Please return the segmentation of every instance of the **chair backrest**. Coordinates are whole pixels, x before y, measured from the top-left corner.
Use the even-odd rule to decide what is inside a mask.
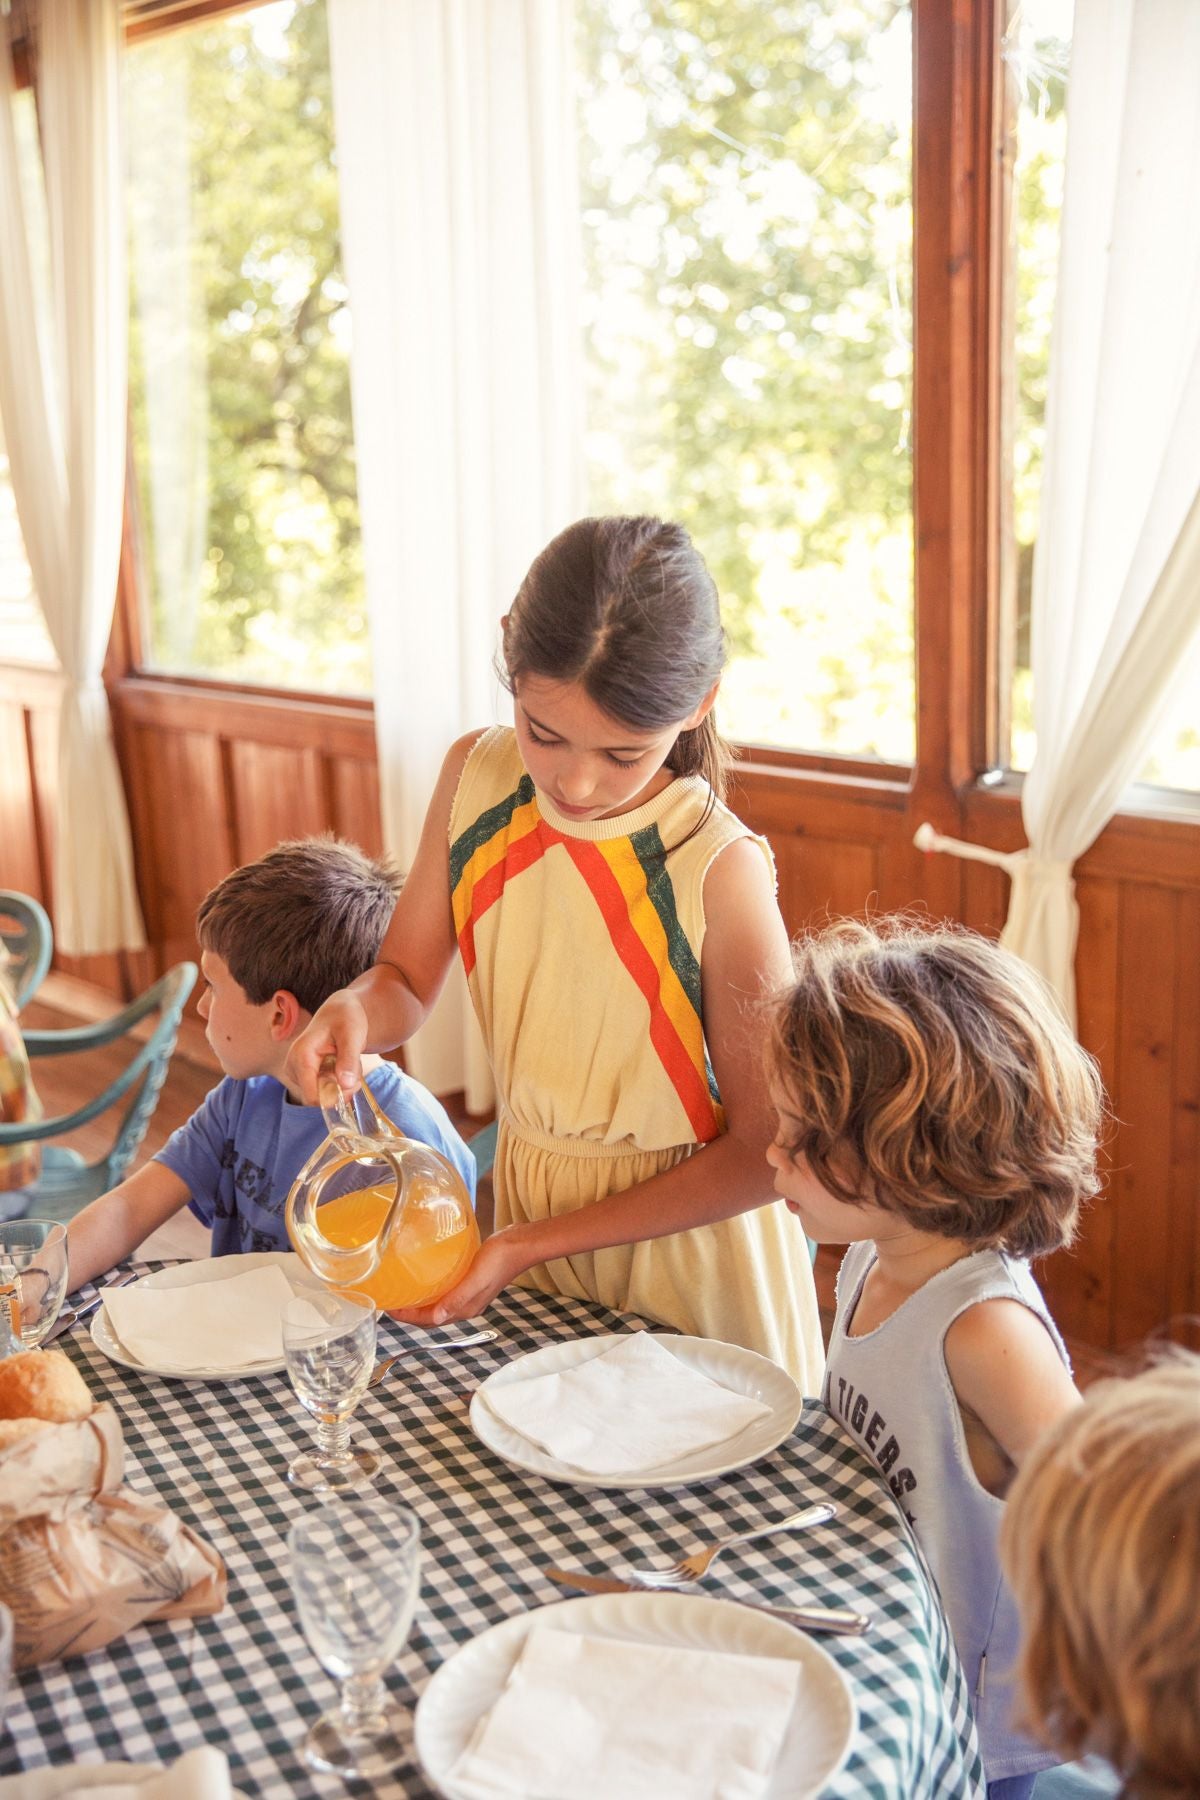
[[[53,1216],[70,1217],[80,1204],[122,1181],[155,1108],[178,1033],[184,1006],[198,976],[197,965],[188,961],[172,968],[136,1000],[109,1019],[96,1024],[57,1030],[28,1030],[23,1038],[31,1059],[84,1052],[113,1042],[133,1032],[151,1013],[159,1015],[129,1061],[98,1095],[69,1113],[20,1124],[0,1124],[0,1146],[31,1142],[46,1144],[76,1130],[123,1100],[126,1104],[110,1150],[96,1162],[85,1165],[77,1152],[46,1148],[39,1186],[26,1192],[27,1202],[35,1207],[51,1192],[64,1209]]]
[[[53,953],[53,934],[50,919],[38,900],[14,890],[0,889],[0,936],[6,955],[2,960],[6,975],[19,1009],[31,997],[48,970]]]
[[[114,1186],[122,1180],[144,1135],[157,1103],[179,1032],[184,1007],[199,974],[196,963],[184,962],[173,967],[141,999],[145,1012],[159,1006],[159,1020],[144,1047],[146,1074],[123,1118],[108,1158],[107,1183]]]
[[[194,963],[177,963],[122,1014],[127,1029],[146,1013],[158,1011],[158,1023],[120,1078],[108,1088],[108,1103],[132,1086],[134,1091],[107,1157],[106,1181],[113,1189],[123,1178],[155,1112],[184,1014],[184,1007],[200,972]],[[135,1088],[132,1083],[143,1068],[146,1072]]]

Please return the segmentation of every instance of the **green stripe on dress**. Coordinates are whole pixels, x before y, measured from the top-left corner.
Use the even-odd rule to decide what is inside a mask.
[[[722,1104],[703,1031],[702,989],[700,965],[678,919],[672,882],[667,870],[667,855],[657,825],[650,825],[631,835],[629,841],[645,876],[648,896],[659,918],[666,939],[669,962],[687,999],[701,1024],[707,1085],[714,1104]]]
[[[516,810],[533,800],[535,791],[531,777],[526,773],[513,792],[483,812],[452,844],[450,850],[450,876],[452,893],[456,890],[464,870],[474,854],[500,832],[507,829]]]

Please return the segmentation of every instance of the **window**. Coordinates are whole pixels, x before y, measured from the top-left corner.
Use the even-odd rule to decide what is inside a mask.
[[[1003,491],[1001,533],[1002,628],[1011,697],[1006,760],[1016,771],[1030,768],[1036,744],[1032,708],[1033,679],[1030,664],[1030,598],[1044,452],[1044,423],[1051,327],[1056,286],[1069,94],[1069,65],[1073,0],[1018,0],[1002,50],[1015,102],[1012,129],[1012,187],[1007,269],[1004,361],[1009,378],[1002,406]],[[1187,684],[1139,776],[1139,783],[1200,792],[1200,654]]]
[[[0,420],[0,642],[4,661],[58,667],[56,658],[35,592],[17,515],[3,430]],[[36,114],[32,90],[24,89],[15,96],[14,122],[24,203],[33,241],[34,280],[45,279],[49,252],[37,140]]]
[[[289,0],[132,45],[126,60],[131,266],[131,402],[146,667],[245,683],[353,694],[369,691],[370,671],[349,388],[350,321],[340,259],[337,189],[325,15],[319,0]]]
[[[56,667],[57,662],[33,588],[32,578],[21,535],[2,436],[0,436],[0,637],[4,661]]]
[[[717,579],[735,653],[722,690],[723,728],[742,742],[911,760],[915,751],[911,491],[911,27],[908,7],[889,0],[762,7],[735,0],[584,0],[580,9],[581,115],[588,377],[587,469],[593,511],[655,511],[687,525]]]

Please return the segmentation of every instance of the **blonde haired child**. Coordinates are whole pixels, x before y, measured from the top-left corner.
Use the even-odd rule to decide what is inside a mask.
[[[1134,1377],[1100,1383],[1039,1442],[1013,1484],[1001,1533],[1001,1553],[1024,1627],[1017,1679],[1025,1716],[1038,1737],[1064,1755],[1097,1752],[1119,1770],[1128,1800],[1180,1800],[1200,1793],[1200,1358],[1180,1351],[1173,1359]]]
[[[322,1058],[332,1053],[344,1087],[357,1085],[360,1054],[404,1042],[426,1017],[456,956],[461,960],[497,1082],[500,1129],[494,1172],[497,1226],[461,1283],[433,1307],[400,1315],[424,1324],[476,1314],[512,1281],[637,1312],[688,1333],[727,1339],[772,1356],[816,1393],[823,1356],[812,1273],[803,1233],[771,1197],[762,1157],[773,1126],[750,1009],[787,971],[787,935],[777,906],[771,850],[723,804],[726,756],[712,714],[726,652],[716,588],[700,554],[681,526],[651,518],[590,518],[568,527],[535,558],[503,622],[503,677],[513,694],[515,727],[472,733],[450,748],[377,966],[326,1001],[292,1052],[299,1087],[311,1097]]]
[[[845,922],[794,946],[794,982],[774,1007],[767,1062],[780,1125],[767,1159],[776,1171],[776,1189],[816,1241],[851,1245],[841,1267],[823,1398],[878,1466],[910,1518],[940,1589],[974,1699],[992,1800],[1029,1795],[1036,1770],[1053,1760],[1013,1730],[1008,1682],[1017,1647],[1016,1610],[1001,1575],[996,1540],[1012,1473],[1044,1430],[1078,1402],[1066,1351],[1026,1262],[1070,1242],[1081,1202],[1093,1192],[1102,1089],[1093,1063],[1074,1040],[1037,976],[995,944],[962,930],[920,930],[902,920],[871,926]]]

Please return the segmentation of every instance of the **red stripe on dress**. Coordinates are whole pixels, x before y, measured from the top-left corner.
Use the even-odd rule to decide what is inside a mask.
[[[458,944],[465,972],[469,977],[476,964],[475,925],[486,911],[499,900],[508,879],[520,873],[541,857],[550,844],[545,834],[548,829],[540,819],[536,819],[525,833],[507,844],[504,856],[491,866],[472,888],[469,912],[458,934]],[[469,864],[463,878],[469,874]]]
[[[694,1062],[661,1001],[659,969],[630,920],[626,899],[614,872],[595,844],[562,836],[546,826],[548,837],[566,847],[592,894],[606,924],[616,952],[646,1000],[650,1015],[649,1035],[654,1048],[682,1104],[698,1142],[708,1142],[720,1135],[720,1127],[705,1075]]]

